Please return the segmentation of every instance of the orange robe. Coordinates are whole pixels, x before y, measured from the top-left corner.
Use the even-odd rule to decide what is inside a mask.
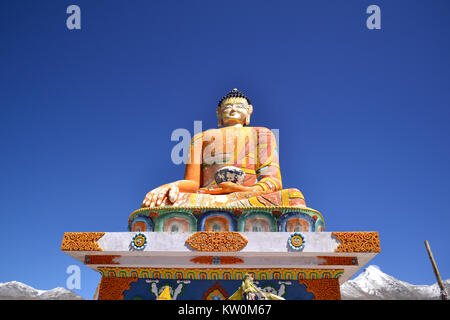
[[[282,190],[282,183],[276,139],[271,130],[261,127],[224,127],[224,128],[208,130],[197,135],[192,139],[189,154],[187,159],[185,179],[190,179],[191,176],[200,174],[200,188],[210,188],[216,185],[214,175],[217,170],[227,166],[236,166],[245,172],[244,181],[242,185],[250,187],[258,185],[262,188],[263,192],[238,192],[222,195],[215,195],[196,193],[181,193],[175,203],[167,203],[163,205],[186,206],[203,206],[214,207],[223,206],[227,207],[260,206],[306,206],[302,193],[296,189],[290,189]]]

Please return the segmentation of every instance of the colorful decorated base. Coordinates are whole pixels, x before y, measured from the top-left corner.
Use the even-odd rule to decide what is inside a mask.
[[[325,231],[325,226],[323,217],[320,212],[310,208],[304,207],[287,207],[241,207],[237,208],[227,207],[218,208],[206,207],[161,207],[143,208],[135,211],[129,216],[128,227],[129,231],[184,232],[208,231],[269,232],[316,232]]]
[[[126,278],[115,277],[102,277],[99,289],[98,300],[155,300],[163,291],[168,289],[172,300],[227,300],[242,284],[242,280],[218,280],[160,279]],[[277,295],[287,300],[340,300],[340,292],[338,278],[312,280],[308,279],[300,280],[255,280],[253,283],[266,292]]]
[[[154,280],[167,280],[174,285],[180,281],[189,281],[183,284],[194,283],[193,280],[208,281],[217,280],[220,287],[229,288],[223,281],[243,280],[246,273],[250,273],[256,281],[269,281],[272,287],[280,281],[289,281],[295,284],[295,295],[287,298],[304,297],[308,296],[299,284],[311,281],[306,287],[312,286],[318,290],[326,285],[335,288],[350,278],[380,251],[378,232],[219,232],[197,231],[199,232],[108,232],[64,233],[61,249],[90,268],[100,273],[104,287],[113,286],[127,281],[118,279],[145,279],[149,281],[139,280],[135,286],[138,291]],[[191,288],[195,291],[186,291],[186,296],[179,296],[187,299],[202,299],[203,295]],[[143,297],[133,291],[124,297]],[[206,292],[210,287],[210,283],[199,286]],[[315,292],[315,298],[321,296]]]

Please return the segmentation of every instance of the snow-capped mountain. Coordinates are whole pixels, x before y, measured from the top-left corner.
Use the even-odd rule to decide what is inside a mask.
[[[382,272],[377,266],[371,265],[364,270],[358,277],[353,280],[349,280],[341,285],[341,296],[342,300],[439,300],[441,297],[440,289],[437,283],[430,285],[413,285],[395,278]],[[448,293],[450,292],[450,279],[443,281]]]
[[[353,280],[349,280],[341,285],[341,296],[342,300],[439,300],[441,296],[440,288],[437,283],[430,285],[413,285],[395,278],[382,272],[377,266],[371,265],[366,268],[358,277]],[[61,287],[46,291],[35,289],[18,281],[13,281],[5,283],[0,283],[0,300],[83,300],[85,299],[71,291]],[[448,293],[450,293],[450,279],[443,281]]]
[[[71,291],[61,287],[58,287],[48,291],[42,290],[38,290],[31,287],[20,282],[14,281],[10,281],[12,282],[0,283],[0,300],[84,300],[83,298]]]

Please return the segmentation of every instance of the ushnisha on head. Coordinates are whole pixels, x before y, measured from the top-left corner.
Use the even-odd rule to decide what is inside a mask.
[[[245,96],[242,92],[235,88],[228,93],[219,101],[218,106],[216,111],[218,120],[218,127],[225,126],[242,126],[250,124],[250,117],[253,111],[253,108],[251,104],[250,99]]]

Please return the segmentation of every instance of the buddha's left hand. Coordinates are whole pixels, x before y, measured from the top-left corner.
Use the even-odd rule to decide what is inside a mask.
[[[201,188],[198,192],[203,193],[214,195],[227,194],[235,192],[250,192],[260,190],[255,187],[248,187],[244,186],[231,182],[221,182],[218,187],[208,188]]]

